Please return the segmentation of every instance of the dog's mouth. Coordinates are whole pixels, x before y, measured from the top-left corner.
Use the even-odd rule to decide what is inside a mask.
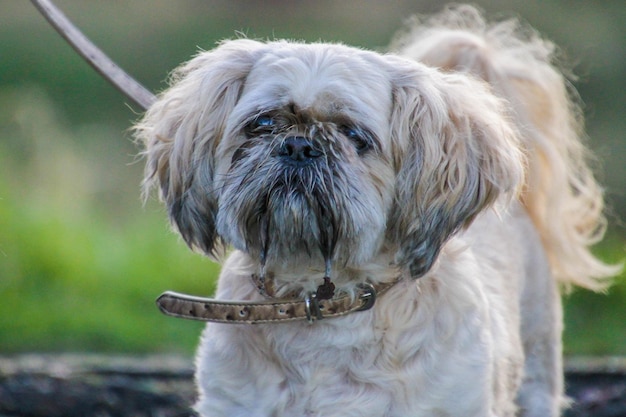
[[[227,197],[234,204],[226,203],[228,207],[239,207],[239,213],[236,217],[240,223],[239,228],[245,239],[245,251],[257,254],[262,263],[275,256],[292,256],[297,254],[306,253],[308,257],[314,257],[316,253],[320,253],[326,265],[331,262],[342,227],[338,210],[341,205],[338,197],[335,183],[337,175],[324,152],[313,147],[307,139],[300,137],[288,137],[276,146],[269,150],[269,154],[257,162],[246,179],[237,182],[236,191],[239,204]],[[256,158],[241,158],[242,163],[235,166],[233,170],[239,172],[241,168]]]

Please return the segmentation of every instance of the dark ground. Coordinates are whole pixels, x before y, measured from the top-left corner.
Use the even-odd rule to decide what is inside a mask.
[[[23,355],[11,357],[0,357],[0,417],[83,417],[87,416],[106,417],[189,417],[193,415],[188,406],[193,403],[194,395],[192,362],[186,358],[166,356],[126,357],[67,355]],[[566,380],[568,393],[574,400],[572,408],[565,413],[565,417],[626,417],[626,358],[572,359],[567,364]]]

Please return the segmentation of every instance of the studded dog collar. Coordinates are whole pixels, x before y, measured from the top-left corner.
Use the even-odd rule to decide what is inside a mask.
[[[169,291],[162,294],[156,301],[158,307],[164,314],[175,317],[209,322],[257,324],[278,323],[306,320],[310,323],[323,319],[344,316],[353,312],[368,310],[374,306],[377,297],[383,294],[400,280],[397,279],[391,282],[378,284],[358,284],[354,296],[346,294],[328,299],[321,299],[313,292],[307,294],[303,299],[293,298],[259,302],[225,301],[188,295]]]

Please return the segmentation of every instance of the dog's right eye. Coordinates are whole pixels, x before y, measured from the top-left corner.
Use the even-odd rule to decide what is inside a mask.
[[[267,115],[264,115],[257,117],[254,122],[253,122],[256,127],[272,127],[274,124],[274,120],[271,116]]]
[[[248,124],[246,129],[249,134],[270,133],[274,130],[276,123],[274,118],[270,115],[260,115],[253,120]]]

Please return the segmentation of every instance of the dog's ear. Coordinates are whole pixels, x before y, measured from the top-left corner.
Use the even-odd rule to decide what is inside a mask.
[[[392,149],[397,178],[395,201],[390,217],[390,233],[399,248],[396,260],[399,265],[408,269],[413,277],[419,277],[430,269],[447,239],[459,229],[470,224],[479,212],[492,204],[503,194],[513,195],[518,192],[523,180],[524,162],[516,133],[509,122],[505,105],[490,92],[487,85],[466,75],[445,73],[418,64],[398,61],[394,67],[394,102],[391,116],[392,136]]]
[[[215,228],[217,202],[214,187],[215,151],[222,138],[229,115],[238,100],[247,76],[263,47],[262,43],[241,39],[223,43],[213,51],[201,53],[173,72],[169,88],[159,95],[158,99],[135,127],[135,136],[143,144],[146,163],[144,186],[145,194],[154,186],[160,190],[160,197],[166,204],[171,221],[189,246],[210,255],[215,255],[218,237]]]

